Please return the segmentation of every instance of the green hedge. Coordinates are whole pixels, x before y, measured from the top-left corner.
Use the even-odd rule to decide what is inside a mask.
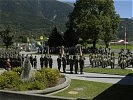
[[[28,81],[24,81],[20,80],[20,76],[21,74],[19,73],[22,73],[22,69],[20,68],[13,68],[13,70],[12,71],[4,72],[4,73],[0,75],[0,89],[4,89],[17,90],[21,91],[32,90],[41,90],[46,88],[47,87],[55,86],[57,83],[60,77],[60,75],[59,71],[55,69],[45,68],[39,71],[37,71],[35,72],[35,76],[29,80]]]

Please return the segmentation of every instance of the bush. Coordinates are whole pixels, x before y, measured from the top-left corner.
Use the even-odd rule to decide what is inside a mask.
[[[1,89],[8,88],[14,88],[20,84],[20,80],[18,75],[17,72],[9,71],[10,72],[5,72],[1,75],[0,76],[0,87]]]
[[[45,68],[40,71],[36,71],[35,74],[35,76],[29,80],[27,81],[21,81],[20,78],[20,74],[22,71],[22,69],[18,67],[19,68],[13,68],[13,71],[4,72],[4,73],[0,75],[0,89],[5,89],[18,90],[22,91],[31,90],[41,90],[46,88],[46,86],[50,87],[51,86],[55,86],[57,83],[60,77],[60,75],[59,71],[55,69]]]
[[[47,86],[49,87],[54,86],[56,85],[60,77],[60,72],[58,70],[49,68],[45,68],[41,70],[44,71],[46,75],[47,82],[48,82]]]
[[[17,72],[19,76],[21,75],[22,71],[22,67],[16,67],[11,69],[13,70],[11,71]]]
[[[21,83],[18,87],[19,92],[20,91],[33,90],[40,90],[45,89],[45,84],[42,82],[40,82],[36,80],[34,81],[29,81]]]

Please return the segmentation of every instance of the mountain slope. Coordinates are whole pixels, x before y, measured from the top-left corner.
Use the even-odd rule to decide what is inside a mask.
[[[49,34],[50,31],[55,24],[62,32],[64,30],[65,26],[64,22],[65,23],[66,23],[68,19],[67,17],[69,13],[73,10],[73,7],[65,3],[60,2],[55,0],[0,0],[0,16],[1,20],[0,21],[0,25],[7,25],[9,24],[15,27],[19,32],[22,31],[24,32],[22,33],[29,32],[34,34],[35,33],[45,33],[46,35]]]

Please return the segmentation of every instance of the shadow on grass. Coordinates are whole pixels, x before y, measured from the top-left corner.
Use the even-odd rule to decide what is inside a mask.
[[[133,76],[132,78],[130,74],[128,75],[121,80],[116,84],[115,84],[107,89],[107,90],[104,91],[100,94],[91,100],[133,100]]]

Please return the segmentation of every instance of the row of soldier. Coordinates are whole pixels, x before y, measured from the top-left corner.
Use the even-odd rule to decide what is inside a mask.
[[[65,54],[62,58],[60,55],[57,59],[58,69],[60,72],[61,66],[62,64],[63,72],[66,73],[66,65],[67,65],[71,66],[69,67],[71,75],[72,73],[73,75],[73,71],[74,71],[76,75],[78,73],[78,69],[80,69],[80,74],[83,74],[84,62],[85,58],[82,56],[78,57],[78,54],[76,57],[76,55],[72,55],[69,57],[70,56],[65,56]]]
[[[5,64],[7,60],[10,60],[11,67],[12,66],[16,67],[21,66],[21,62],[22,64],[21,59],[21,55],[19,54],[19,50],[0,50],[0,68],[5,68]]]
[[[102,68],[104,68],[108,66],[110,66],[112,68],[116,67],[115,66],[116,61],[115,63],[116,60],[114,59],[117,59],[115,54],[114,53],[113,51],[112,53],[110,48],[109,51],[104,50],[106,51],[104,52],[100,52],[90,53],[89,57],[90,59],[90,65],[93,67],[98,67],[102,66]],[[122,49],[119,54],[118,59],[118,66],[122,67],[121,68],[121,69],[125,69],[123,68],[130,66],[131,64],[133,68],[133,56],[131,52],[129,51],[131,50],[124,51],[124,49]]]
[[[133,68],[133,54],[129,51],[131,50],[127,50],[127,52],[124,51],[124,49],[122,49],[119,54],[118,59],[118,64],[123,70],[126,66],[127,67],[131,65]]]
[[[78,72],[78,67],[80,67],[80,73],[82,74],[83,73],[84,61],[83,57],[81,55],[79,59],[78,60],[78,56],[72,56],[72,54],[69,58],[69,55],[64,55],[63,58],[60,54],[57,59],[57,62],[58,70],[61,71],[61,66],[63,70],[63,73],[66,73],[66,66],[69,65],[70,67],[70,73],[74,73],[73,72],[74,69],[76,75]],[[44,67],[48,68],[46,67],[50,66],[48,67],[52,68],[53,62],[53,60],[51,56],[45,55],[43,58],[43,54],[40,58],[40,64],[41,68]]]

